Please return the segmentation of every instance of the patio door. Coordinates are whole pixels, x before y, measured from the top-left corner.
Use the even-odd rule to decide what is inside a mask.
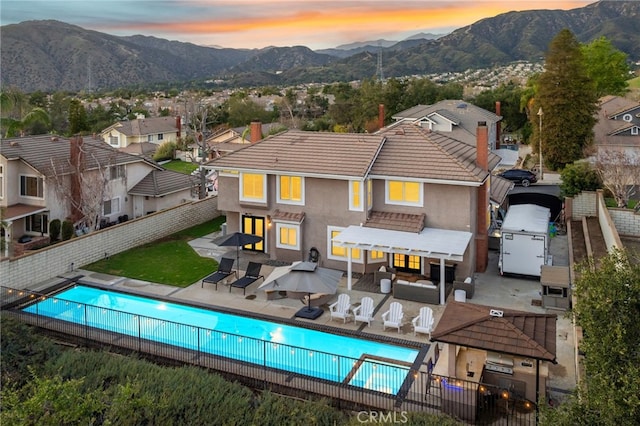
[[[264,238],[263,240],[254,244],[245,245],[242,249],[246,250],[260,252],[264,252],[265,224],[265,217],[247,216],[242,216],[242,232],[249,234],[257,235]]]
[[[421,274],[421,257],[414,255],[409,255],[397,253],[393,253],[393,267],[398,271],[410,273],[415,274]]]

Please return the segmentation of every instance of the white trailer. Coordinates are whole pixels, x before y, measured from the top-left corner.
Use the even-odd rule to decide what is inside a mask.
[[[502,224],[501,232],[499,264],[500,274],[506,273],[536,276],[541,276],[541,267],[549,262],[549,243],[550,237],[549,233],[550,209],[545,207],[531,204],[511,205]]]

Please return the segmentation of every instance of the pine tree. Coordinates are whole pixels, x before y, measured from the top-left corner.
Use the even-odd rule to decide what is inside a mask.
[[[568,29],[564,29],[551,41],[545,64],[545,71],[540,75],[535,103],[535,113],[542,109],[542,116],[531,114],[531,120],[535,130],[533,138],[536,145],[542,139],[542,150],[545,166],[554,169],[561,169],[566,165],[584,157],[584,149],[593,143],[593,129],[596,119],[597,98],[592,80],[587,76],[580,43]],[[542,132],[540,136],[540,121]]]

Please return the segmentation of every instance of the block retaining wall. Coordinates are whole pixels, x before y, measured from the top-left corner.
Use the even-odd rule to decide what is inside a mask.
[[[0,276],[3,286],[19,289],[26,289],[69,272],[74,268],[78,268],[110,256],[144,244],[149,243],[177,232],[213,219],[221,215],[217,208],[218,204],[217,197],[210,197],[205,199],[183,204],[85,235],[16,257],[5,259],[0,263]]]

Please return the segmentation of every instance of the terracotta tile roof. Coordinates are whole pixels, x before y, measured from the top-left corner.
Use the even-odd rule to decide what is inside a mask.
[[[186,190],[198,186],[198,179],[193,176],[165,169],[166,170],[154,170],[149,173],[132,188],[129,190],[129,194],[156,197],[164,196],[173,193]]]
[[[391,230],[398,231],[402,231],[415,233],[419,233],[425,227],[426,214],[412,214],[388,212],[372,211],[369,218],[366,222],[364,226],[367,227]]]
[[[303,212],[296,213],[292,212],[285,212],[275,209],[271,216],[272,220],[276,221],[296,223],[302,223],[305,217],[305,213]]]
[[[117,123],[105,129],[102,133],[115,129],[121,133],[128,136],[155,135],[155,134],[177,132],[176,121],[177,121],[175,117],[149,117],[151,118],[138,119],[123,121]]]
[[[308,176],[314,175],[362,178],[366,176],[384,140],[382,136],[377,135],[312,132],[306,132],[291,130],[264,139],[258,142],[243,147],[214,160],[209,161],[206,165],[219,169],[229,168],[239,170],[247,170],[262,171],[266,173],[295,173]]]
[[[445,133],[431,132],[413,124],[407,124],[379,133],[387,138],[371,171],[372,175],[379,178],[386,178],[391,177],[457,181],[461,181],[480,184],[488,177],[489,173],[476,165],[476,147],[453,139]],[[500,163],[500,157],[489,152],[489,169],[491,170]]]
[[[509,192],[515,185],[512,181],[508,180],[496,175],[492,175],[490,183],[490,199],[497,204],[500,205],[505,201]]]
[[[34,168],[45,176],[51,176],[54,165],[60,174],[65,174],[71,171],[69,164],[70,150],[70,139],[62,137],[49,135],[40,135],[20,138],[2,139],[0,152],[6,159],[20,159]],[[119,151],[101,140],[85,137],[83,141],[83,146],[86,169],[91,170],[99,166],[119,165],[143,161],[155,167],[160,168],[157,164],[153,163],[141,156],[134,155]]]
[[[432,335],[432,341],[444,342],[479,349],[554,362],[556,357],[556,324],[557,316],[552,314],[542,314],[497,308],[486,306],[452,301],[448,303],[438,324]],[[492,309],[496,309],[502,312],[502,317],[489,314]]]

